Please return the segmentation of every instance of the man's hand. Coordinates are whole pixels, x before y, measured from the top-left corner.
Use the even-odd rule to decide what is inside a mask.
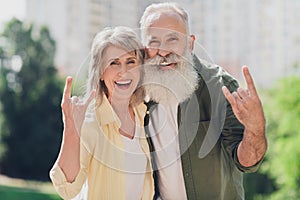
[[[251,132],[255,135],[260,136],[264,135],[265,125],[266,122],[261,102],[256,90],[253,79],[252,79],[251,75],[247,66],[243,66],[243,72],[247,85],[247,89],[238,88],[236,92],[231,93],[224,85],[222,89],[225,96],[231,105],[234,113],[238,120],[244,125],[247,130]]]

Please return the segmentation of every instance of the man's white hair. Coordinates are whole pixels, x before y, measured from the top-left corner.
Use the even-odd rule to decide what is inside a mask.
[[[164,3],[157,3],[149,5],[145,10],[142,16],[140,21],[141,37],[143,45],[146,45],[146,38],[147,30],[151,24],[153,20],[157,18],[159,14],[166,13],[171,13],[169,12],[177,13],[182,19],[186,26],[186,29],[188,36],[190,32],[189,27],[189,20],[187,12],[177,3],[171,2],[166,2]]]

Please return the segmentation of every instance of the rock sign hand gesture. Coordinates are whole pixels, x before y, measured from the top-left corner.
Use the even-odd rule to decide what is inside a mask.
[[[76,128],[78,134],[80,134],[81,127],[83,123],[85,115],[86,109],[87,111],[88,106],[95,96],[95,91],[92,91],[89,96],[88,99],[84,100],[76,96],[71,97],[72,83],[72,77],[67,77],[64,89],[61,105],[63,117],[63,120],[65,128],[68,128],[68,126],[72,126]]]
[[[238,88],[236,92],[231,93],[224,85],[222,89],[225,96],[231,105],[234,113],[239,121],[244,125],[246,129],[256,135],[264,134],[265,124],[265,119],[261,102],[256,90],[253,79],[252,79],[251,75],[247,66],[243,66],[243,73],[246,81],[247,87],[246,89]]]

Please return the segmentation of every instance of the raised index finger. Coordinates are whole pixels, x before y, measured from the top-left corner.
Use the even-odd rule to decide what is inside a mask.
[[[63,99],[67,99],[71,98],[71,94],[72,82],[72,77],[68,76],[66,79],[64,90],[63,95]]]
[[[247,66],[243,66],[243,73],[246,81],[247,87],[250,92],[250,94],[258,95],[257,94],[256,87],[255,87],[253,79]]]

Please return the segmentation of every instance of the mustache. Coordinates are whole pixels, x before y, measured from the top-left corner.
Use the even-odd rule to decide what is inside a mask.
[[[155,55],[154,57],[150,58],[145,61],[145,64],[150,65],[158,65],[162,63],[178,63],[184,61],[182,60],[187,60],[182,56],[178,56],[177,54],[171,53],[167,55],[168,56],[163,57],[159,55]]]

